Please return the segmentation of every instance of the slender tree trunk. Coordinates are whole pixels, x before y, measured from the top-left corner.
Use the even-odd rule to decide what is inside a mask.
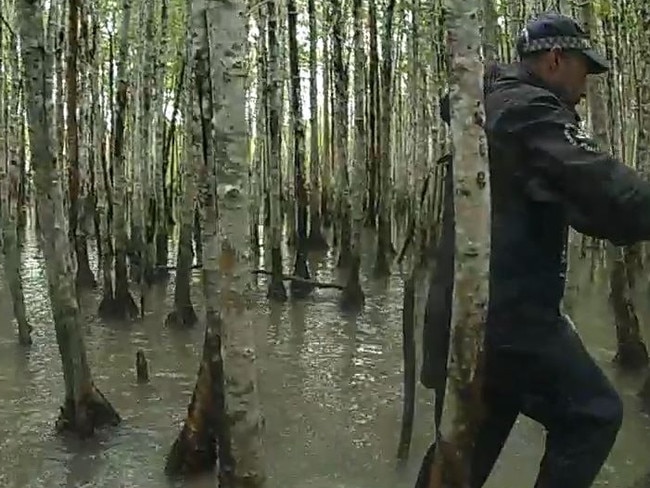
[[[91,435],[96,427],[119,424],[120,417],[103,395],[94,385],[87,359],[81,322],[82,318],[77,304],[69,240],[66,231],[63,197],[49,131],[52,120],[52,80],[49,71],[49,56],[44,48],[44,37],[41,5],[31,0],[19,0],[18,5],[21,48],[25,71],[24,82],[27,113],[30,129],[30,144],[36,184],[37,208],[40,219],[50,298],[59,349],[62,358],[65,387],[65,399],[57,425],[59,429],[73,431],[83,436]]]
[[[223,280],[221,288],[221,310],[224,344],[226,424],[223,435],[230,434],[228,451],[221,445],[221,451],[231,454],[232,469],[231,488],[257,488],[263,485],[265,478],[264,453],[261,434],[262,422],[258,392],[252,317],[247,308],[247,293],[250,283],[250,273],[243,252],[246,238],[239,223],[227,227],[220,223],[223,240],[219,243],[215,234],[213,244],[207,246],[205,256],[214,266],[209,270],[215,283],[217,278],[216,262]],[[221,128],[217,140],[221,149],[216,156],[217,169],[229,168],[243,179],[246,171],[249,137],[245,114],[246,100],[246,80],[241,71],[241,66],[247,54],[245,0],[236,0],[227,4],[213,4],[209,11],[210,49],[219,61],[213,72],[213,91],[216,97],[214,114],[216,126]],[[208,276],[206,271],[206,301],[209,313],[217,314],[217,289],[208,289]]]
[[[259,257],[260,243],[260,234],[259,230],[260,218],[260,207],[267,194],[265,173],[268,162],[265,157],[268,153],[267,126],[267,112],[268,102],[266,81],[268,77],[266,63],[267,56],[266,37],[266,22],[265,9],[251,1],[251,6],[258,29],[258,35],[256,47],[256,66],[257,70],[256,91],[255,142],[253,159],[249,173],[249,182],[250,192],[249,196],[250,236],[252,250],[255,255]],[[267,221],[267,206],[265,204],[263,221]]]
[[[365,99],[365,66],[366,58],[363,41],[363,5],[362,0],[354,0],[353,5],[354,33],[354,98],[355,102],[354,121],[355,132],[354,145],[354,157],[352,167],[351,189],[349,197],[349,208],[351,208],[352,226],[351,253],[351,264],[348,274],[346,286],[341,297],[341,306],[347,310],[360,310],[363,306],[365,299],[363,291],[361,287],[359,274],[361,257],[361,235],[363,224],[363,193],[366,186],[365,168],[366,164],[366,140],[364,111]]]
[[[340,227],[338,266],[348,268],[351,264],[351,218],[349,206],[348,144],[348,69],[343,56],[344,36],[345,36],[342,6],[340,0],[331,0],[333,57],[332,61],[333,73],[335,79],[334,84],[333,126],[332,137],[334,142],[333,153],[333,159],[336,169],[336,175],[335,179],[337,188],[336,197],[337,216]]]
[[[297,239],[296,254],[293,275],[309,280],[310,276],[307,259],[307,236],[308,200],[305,185],[304,171],[305,155],[305,130],[302,113],[299,58],[297,34],[297,18],[298,14],[295,0],[287,0],[288,19],[289,67],[291,80],[290,87],[291,93],[290,100],[292,116],[293,134],[293,149],[292,153],[294,173],[294,203],[296,219],[296,234]],[[292,280],[290,284],[291,293],[294,298],[304,298],[312,291],[312,287]]]
[[[18,334],[19,344],[28,345],[32,344],[31,333],[32,329],[26,317],[26,313],[20,268],[21,263],[17,232],[18,221],[17,217],[20,211],[19,169],[16,164],[16,156],[17,148],[11,146],[18,141],[9,138],[10,111],[10,101],[8,85],[8,73],[13,78],[19,79],[18,69],[12,70],[5,64],[3,56],[5,48],[3,44],[5,26],[0,24],[0,163],[0,242],[2,246],[1,251],[4,257],[4,266],[5,274],[12,300],[14,316],[18,326]],[[16,93],[12,88],[11,93]]]
[[[185,131],[184,156],[181,166],[181,183],[183,190],[180,208],[180,231],[179,235],[174,296],[174,310],[169,313],[166,321],[167,325],[178,327],[192,327],[198,320],[191,300],[191,279],[193,255],[192,246],[192,239],[194,223],[194,213],[197,197],[197,176],[202,166],[202,142],[200,121],[195,121],[193,111],[196,106],[196,94],[191,89],[186,92],[184,104],[186,108],[184,112]],[[194,74],[190,68],[184,71],[187,78],[186,86],[195,87]]]
[[[321,162],[319,156],[319,137],[317,79],[317,53],[318,33],[315,0],[308,0],[309,30],[309,66],[310,82],[309,86],[310,126],[310,149],[309,166],[310,186],[309,195],[310,201],[309,244],[312,250],[327,250],[327,242],[322,231],[320,187],[320,180]]]
[[[127,78],[127,73],[129,30],[131,14],[131,0],[123,0],[123,7],[120,46],[117,73],[117,83],[115,125],[113,129],[112,165],[114,182],[113,217],[113,230],[115,241],[115,284],[114,297],[112,305],[112,316],[117,319],[133,318],[138,316],[138,308],[130,294],[126,262],[128,241],[127,224],[126,192],[127,188],[125,152],[124,143],[128,83]]]
[[[269,97],[268,116],[270,148],[268,157],[270,180],[270,231],[271,265],[273,273],[270,280],[268,292],[269,299],[282,302],[287,300],[286,289],[282,280],[282,254],[281,249],[282,225],[281,202],[282,194],[280,169],[281,163],[280,115],[281,111],[280,98],[281,83],[279,77],[278,42],[277,38],[278,18],[277,5],[275,0],[268,0],[267,4],[268,20],[267,28],[269,91]]]
[[[628,278],[630,269],[625,260],[625,250],[607,244],[606,257],[609,270],[609,298],[614,314],[618,349],[615,360],[622,368],[635,370],[644,367],[648,362],[648,352],[641,335],[641,331],[632,296],[632,290]],[[621,141],[621,128],[614,116],[620,108],[616,108],[616,98],[614,92],[614,73],[609,73],[607,96],[603,97],[603,85],[600,79],[591,80],[587,96],[589,105],[591,125],[596,139],[600,144],[608,145],[613,153],[624,159]],[[597,24],[592,5],[585,4],[582,8],[582,13],[585,23],[593,34],[597,34]],[[606,49],[611,52],[611,45],[606,41]],[[608,112],[611,117],[608,125]]]
[[[322,120],[323,128],[322,151],[323,157],[321,162],[322,170],[321,215],[323,219],[323,226],[329,228],[331,225],[331,176],[332,154],[331,149],[332,145],[331,124],[331,69],[330,42],[331,16],[330,11],[331,7],[329,2],[322,2],[324,28],[321,37],[323,49],[322,54],[323,107],[323,116]]]
[[[384,21],[384,31],[382,41],[382,49],[383,63],[381,71],[381,139],[380,149],[381,159],[379,171],[379,216],[377,240],[377,254],[374,271],[376,277],[382,277],[390,274],[390,256],[392,248],[391,229],[391,161],[391,120],[392,114],[391,91],[393,81],[393,64],[392,60],[393,52],[392,45],[393,19],[396,0],[388,0]]]
[[[379,171],[380,159],[378,142],[379,138],[378,127],[379,115],[379,64],[378,49],[377,16],[375,0],[369,0],[369,34],[370,38],[369,47],[368,86],[369,91],[368,104],[368,117],[367,121],[368,129],[368,173],[369,177],[368,186],[368,199],[366,213],[366,226],[374,229],[377,224],[378,198]]]

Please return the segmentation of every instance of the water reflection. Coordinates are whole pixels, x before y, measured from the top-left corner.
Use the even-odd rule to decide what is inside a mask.
[[[260,277],[254,289],[255,318],[260,390],[264,415],[270,488],[410,488],[421,456],[431,436],[431,392],[424,393],[417,407],[411,463],[402,475],[394,471],[401,405],[401,319],[402,279],[397,272],[387,280],[370,280],[375,255],[369,251],[363,260],[366,307],[356,318],[340,314],[337,290],[316,290],[313,297],[303,302],[269,305],[266,299],[267,279]],[[96,320],[97,294],[87,294],[82,299],[89,358],[96,382],[125,419],[119,428],[100,434],[96,439],[82,443],[52,434],[63,388],[60,365],[51,317],[42,258],[32,232],[26,232],[22,262],[28,317],[34,327],[34,346],[28,351],[18,347],[15,326],[7,323],[0,330],[0,487],[170,487],[163,475],[164,458],[181,425],[194,384],[203,335],[202,326],[186,331],[165,328],[164,323],[173,295],[173,273],[169,282],[151,291],[145,319],[126,324],[105,324]],[[614,347],[614,335],[606,299],[606,280],[590,280],[591,260],[586,258],[570,270],[578,292],[574,293],[574,318],[587,344],[621,390],[627,410],[623,430],[597,486],[624,486],[646,471],[645,448],[649,438],[650,420],[640,413],[635,395],[642,377],[616,375],[610,365]],[[516,428],[488,486],[532,486],[543,444],[542,428],[522,418]],[[323,281],[335,281],[339,275],[333,265],[337,255],[330,250],[310,259],[312,276]],[[135,352],[142,347],[150,363],[150,385],[137,385],[134,370]],[[9,318],[11,306],[0,269],[0,313]],[[214,479],[208,477],[183,484],[191,488],[214,486]],[[197,314],[202,315],[201,287],[196,285],[193,296]],[[649,317],[650,306],[644,301],[639,313]],[[291,270],[291,259],[286,260],[285,270]]]

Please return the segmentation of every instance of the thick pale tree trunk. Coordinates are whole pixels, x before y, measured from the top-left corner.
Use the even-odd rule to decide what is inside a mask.
[[[206,329],[201,360],[197,380],[184,425],[168,456],[165,469],[167,474],[188,476],[213,469],[219,456],[220,475],[229,476],[232,466],[225,417],[225,405],[223,383],[222,332],[222,320],[216,305],[218,298],[218,254],[219,250],[217,202],[214,157],[206,137],[212,137],[211,123],[212,108],[208,46],[207,0],[187,0],[192,46],[192,54],[188,69],[193,71],[194,84],[188,86],[195,96],[190,97],[191,105],[193,157],[201,160],[200,177],[202,183],[200,198],[203,209],[201,220],[204,256],[203,267],[203,280],[206,303]]]
[[[224,351],[225,423],[224,436],[229,434],[227,450],[232,464],[230,485],[234,488],[260,488],[265,480],[264,453],[261,434],[262,421],[258,391],[252,316],[249,304],[250,274],[247,261],[242,251],[246,250],[246,237],[239,222],[226,227],[220,222],[221,243],[215,234],[213,243],[205,250],[205,262],[218,263],[223,282],[220,288]],[[220,62],[213,68],[214,106],[215,125],[219,128],[216,139],[220,151],[216,155],[217,170],[229,168],[243,180],[246,173],[249,137],[245,114],[246,100],[246,73],[243,67],[247,52],[246,31],[246,0],[235,0],[228,3],[213,3],[208,12],[210,39],[210,50]],[[217,289],[208,289],[207,272],[205,293],[208,311],[218,317]],[[217,279],[217,269],[210,270],[215,284]],[[229,210],[228,200],[224,199],[225,212]],[[245,201],[247,196],[243,193],[240,200]]]
[[[52,83],[49,60],[44,44],[43,20],[40,3],[32,0],[20,0],[18,4],[21,49],[25,71],[24,82],[27,113],[30,129],[30,146],[32,150],[32,166],[35,172],[37,210],[40,221],[50,298],[59,349],[62,358],[65,387],[65,399],[57,425],[62,430],[71,430],[83,436],[91,434],[96,427],[119,424],[120,417],[110,404],[94,385],[87,359],[81,323],[82,318],[76,302],[75,281],[65,218],[62,190],[50,136],[53,109],[51,93]]]
[[[483,97],[483,64],[479,53],[481,44],[480,1],[446,0],[448,38],[450,45],[450,87],[452,150],[454,157],[454,201],[456,233],[455,268],[452,321],[449,352],[447,389],[438,442],[431,473],[429,488],[464,488],[469,486],[469,458],[481,410],[481,367],[485,320],[487,311],[490,235],[490,191],[486,140],[481,124],[485,117],[481,101]]]

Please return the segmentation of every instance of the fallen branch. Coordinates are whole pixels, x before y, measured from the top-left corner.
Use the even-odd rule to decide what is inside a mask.
[[[171,266],[159,265],[154,268],[157,270],[164,270],[173,271],[177,269],[177,267],[175,266]],[[191,269],[202,269],[202,265],[199,264],[195,264],[191,266]]]
[[[282,278],[285,281],[290,281],[301,284],[309,285],[318,288],[344,290],[344,286],[336,283],[326,282],[320,282],[315,280],[307,279],[298,276],[288,275],[283,275]],[[273,272],[261,269],[256,269],[251,271],[251,274],[271,276]],[[157,266],[156,269],[176,270],[176,266]],[[203,265],[198,265],[194,264],[191,269],[201,269]]]
[[[319,288],[330,289],[334,289],[343,290],[345,286],[335,283],[326,283],[291,275],[283,275],[282,278],[285,281],[291,281],[297,283],[309,285]],[[271,271],[261,269],[251,270],[251,274],[272,275]]]

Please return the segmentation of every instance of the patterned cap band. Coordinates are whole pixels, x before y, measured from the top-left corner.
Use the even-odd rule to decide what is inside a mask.
[[[576,49],[583,50],[592,48],[590,40],[583,37],[557,36],[553,37],[549,37],[536,39],[528,39],[520,48],[522,53],[530,53],[538,51],[549,50],[555,47],[566,49]]]

